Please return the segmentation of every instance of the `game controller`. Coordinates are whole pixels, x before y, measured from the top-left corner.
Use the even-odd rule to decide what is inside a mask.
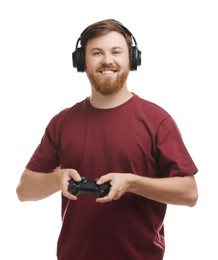
[[[98,197],[103,197],[107,195],[109,193],[111,185],[109,182],[99,185],[96,183],[98,179],[99,178],[94,179],[94,181],[89,181],[85,178],[87,177],[82,177],[82,180],[78,182],[72,179],[69,181],[69,185],[68,189],[71,194],[75,195],[83,193],[84,194],[92,194],[100,196]]]

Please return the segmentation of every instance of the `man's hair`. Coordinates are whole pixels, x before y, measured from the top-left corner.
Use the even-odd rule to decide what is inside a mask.
[[[115,31],[121,33],[124,37],[126,41],[129,48],[129,50],[132,45],[132,36],[128,29],[124,27],[121,23],[113,19],[108,19],[100,21],[99,21],[90,25],[81,33],[80,40],[81,45],[84,50],[85,50],[88,40],[93,39],[93,38],[107,34],[109,32]]]

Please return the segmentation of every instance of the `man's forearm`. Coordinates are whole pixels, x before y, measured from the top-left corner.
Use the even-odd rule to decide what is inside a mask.
[[[131,183],[131,192],[138,195],[157,201],[167,204],[185,205],[190,206],[194,206],[197,200],[198,194],[194,177],[193,176],[179,177],[164,178],[160,179],[153,178],[149,178],[138,176],[133,175]]]
[[[34,172],[27,169],[26,169],[22,175],[18,186],[16,191],[19,199],[21,201],[34,201],[46,198],[47,197],[60,190],[59,179],[57,174],[59,174],[57,172],[47,173],[49,174],[45,173]]]

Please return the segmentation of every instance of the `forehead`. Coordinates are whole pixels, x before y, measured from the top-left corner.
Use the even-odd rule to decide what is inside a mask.
[[[88,40],[86,47],[86,51],[88,51],[95,48],[101,49],[108,48],[114,48],[116,47],[124,49],[127,48],[128,50],[128,46],[126,41],[124,37],[121,33],[114,31],[113,31],[106,34]]]

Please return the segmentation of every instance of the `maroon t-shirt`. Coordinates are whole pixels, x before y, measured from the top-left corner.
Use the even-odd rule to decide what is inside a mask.
[[[76,169],[81,176],[85,176],[90,181],[105,174],[112,172],[123,173],[130,173],[155,178],[192,175],[196,173],[197,169],[183,142],[179,131],[172,117],[163,109],[155,104],[142,99],[136,95],[120,106],[110,109],[97,109],[91,106],[88,98],[70,108],[63,110],[50,121],[41,142],[26,167],[33,171],[49,173],[57,167]],[[166,210],[166,204],[153,201],[131,193],[126,193],[118,200],[103,204],[95,203],[95,196],[80,194],[77,201],[71,201],[62,196],[62,212],[63,224],[58,241],[57,254],[59,260],[70,260],[74,259],[83,260],[91,259],[118,260],[159,260],[163,258],[165,246],[164,239],[164,227],[163,223]]]

